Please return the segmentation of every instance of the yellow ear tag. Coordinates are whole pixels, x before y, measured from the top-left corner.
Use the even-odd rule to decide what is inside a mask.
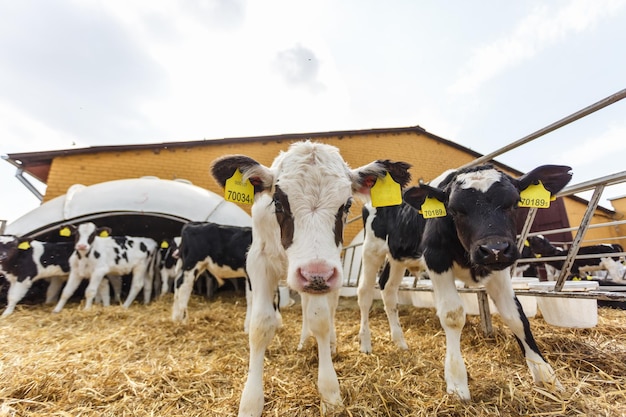
[[[393,206],[402,204],[402,193],[400,184],[394,181],[390,174],[387,172],[384,178],[378,178],[376,182],[372,187],[370,192],[373,206],[378,207]]]
[[[426,219],[430,218],[445,217],[447,213],[443,202],[433,197],[427,197],[421,207],[420,214]]]
[[[544,208],[549,208],[551,199],[551,195],[549,191],[545,189],[541,181],[536,185],[532,184],[524,190],[520,192],[520,198],[519,207]]]
[[[99,237],[106,238],[104,237],[109,237],[109,233],[105,230],[104,230],[99,233]]]
[[[227,179],[225,183],[225,200],[231,202],[247,204],[253,204],[254,200],[254,187],[249,180],[243,181],[243,176],[240,170],[238,168],[231,178]]]
[[[31,246],[29,242],[27,241],[23,241],[16,247],[21,250],[28,250]]]
[[[530,247],[530,244],[527,238],[524,243],[525,248],[526,247]]]
[[[166,249],[169,248],[169,243],[166,241],[162,241],[160,246],[162,249]]]
[[[71,236],[71,231],[69,227],[64,227],[59,230],[59,235],[64,237],[68,237]]]

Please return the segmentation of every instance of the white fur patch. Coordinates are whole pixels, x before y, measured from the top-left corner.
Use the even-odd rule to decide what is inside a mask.
[[[468,189],[472,188],[485,193],[493,184],[501,180],[501,173],[494,169],[487,169],[489,170],[484,170],[460,174],[456,177],[456,181],[461,189]]]

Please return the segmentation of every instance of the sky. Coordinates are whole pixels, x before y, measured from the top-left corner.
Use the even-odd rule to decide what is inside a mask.
[[[283,134],[416,126],[485,155],[626,88],[626,0],[521,0],[513,2],[477,1],[268,0],[260,1],[234,0],[47,0],[0,0],[0,155],[91,146],[137,144]],[[565,164],[573,167],[572,185],[626,170],[626,99],[621,101],[495,159],[525,173],[542,164]],[[15,167],[0,159],[0,218],[10,222],[39,206],[39,200],[15,178]],[[602,204],[611,209],[608,199],[626,195],[626,184],[605,188]],[[413,176],[419,178],[419,166],[412,167]],[[31,179],[42,193],[46,187]]]

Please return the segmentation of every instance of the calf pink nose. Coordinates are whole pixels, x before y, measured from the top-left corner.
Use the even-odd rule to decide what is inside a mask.
[[[300,273],[308,282],[317,281],[325,282],[333,276],[335,272],[335,269],[322,262],[315,262],[317,263],[312,263],[305,266],[300,269]]]
[[[84,244],[77,244],[75,248],[75,249],[80,251],[81,250],[86,250],[88,247],[88,245]]]

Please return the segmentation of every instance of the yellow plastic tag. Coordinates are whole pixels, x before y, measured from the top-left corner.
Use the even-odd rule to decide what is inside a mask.
[[[231,178],[227,179],[225,183],[225,200],[237,203],[249,204],[253,204],[254,200],[254,187],[249,180],[243,181],[243,176],[240,170],[238,168]]]
[[[524,243],[525,248],[526,247],[530,247],[530,244],[527,238]]]
[[[64,227],[59,230],[59,235],[64,237],[68,237],[71,236],[71,229],[68,227]]]
[[[371,190],[372,205],[375,207],[393,206],[402,204],[402,193],[400,184],[393,180],[390,174],[387,172],[384,178],[378,178]]]
[[[31,246],[29,242],[27,241],[23,241],[16,247],[21,250],[28,250]]]
[[[167,249],[169,247],[169,243],[166,241],[162,241],[160,247],[163,249]]]
[[[103,230],[99,233],[99,237],[100,237],[104,238],[109,237],[109,233],[105,230]]]
[[[445,217],[447,214],[444,204],[436,198],[432,197],[427,197],[421,207],[420,214],[426,219],[430,218]]]
[[[549,191],[545,189],[541,181],[536,185],[530,185],[524,190],[520,192],[520,198],[519,207],[547,208],[549,208],[551,199],[551,195]]]

